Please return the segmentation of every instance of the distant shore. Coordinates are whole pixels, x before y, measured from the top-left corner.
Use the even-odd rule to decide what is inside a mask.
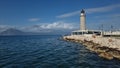
[[[71,35],[69,36],[64,36],[63,39],[67,41],[71,41],[80,43],[86,46],[86,48],[92,51],[97,53],[99,56],[110,60],[114,58],[116,58],[120,60],[120,38],[108,37],[94,36],[89,36],[89,37],[77,35]]]

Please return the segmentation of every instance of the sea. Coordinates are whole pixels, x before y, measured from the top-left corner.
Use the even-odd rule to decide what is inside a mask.
[[[63,36],[59,35],[35,35],[31,36],[0,36],[0,68],[120,68],[120,60],[115,59],[111,60],[109,60],[99,57],[98,54],[95,53],[88,50],[87,50],[85,46],[79,43],[70,42],[62,40],[61,37]]]

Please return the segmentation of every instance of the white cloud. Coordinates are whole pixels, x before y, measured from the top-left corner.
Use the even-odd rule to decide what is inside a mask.
[[[33,22],[39,21],[41,19],[37,18],[31,18],[29,19],[28,20],[28,21]]]
[[[26,31],[36,32],[40,32],[43,31],[41,32],[46,31],[59,30],[70,30],[78,28],[74,26],[76,25],[75,24],[62,22],[60,21],[56,22],[50,23],[44,23],[40,24],[27,27],[21,28]]]
[[[120,4],[116,4],[116,5],[102,6],[104,7],[91,8],[85,9],[85,10],[88,14],[93,13],[104,12],[108,12],[113,10],[118,9],[120,8]],[[81,10],[79,10],[72,12],[63,14],[58,16],[57,17],[57,18],[61,18],[70,17],[76,15],[78,15],[79,14]]]
[[[91,13],[102,12],[108,12],[113,10],[118,9],[120,8],[120,4],[115,4],[117,5],[112,5],[101,7],[96,8],[92,8],[86,9],[87,13]]]
[[[107,18],[111,19],[109,18],[113,19],[114,18],[120,18],[120,14],[111,14],[107,15],[97,16],[97,18],[103,18],[101,17]]]
[[[41,25],[41,28],[46,29],[71,29],[76,28],[72,25],[74,24],[68,23],[70,24],[62,22],[58,21],[60,22],[54,22],[49,24],[45,24]]]
[[[76,15],[80,13],[80,10],[77,11],[68,13],[67,13],[57,16],[57,18],[61,18],[70,17]]]

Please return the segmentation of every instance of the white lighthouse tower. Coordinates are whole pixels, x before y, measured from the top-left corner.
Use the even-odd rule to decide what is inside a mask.
[[[80,14],[80,30],[86,30],[86,17],[85,12],[82,8],[82,10]]]

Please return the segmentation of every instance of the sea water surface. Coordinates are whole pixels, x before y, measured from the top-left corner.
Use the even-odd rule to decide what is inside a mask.
[[[108,60],[101,58],[95,53],[91,52],[85,48],[86,47],[78,43],[69,42],[59,39],[62,36],[56,35],[41,35],[39,36],[0,36],[0,68],[120,68],[120,61],[115,59],[113,60]]]

